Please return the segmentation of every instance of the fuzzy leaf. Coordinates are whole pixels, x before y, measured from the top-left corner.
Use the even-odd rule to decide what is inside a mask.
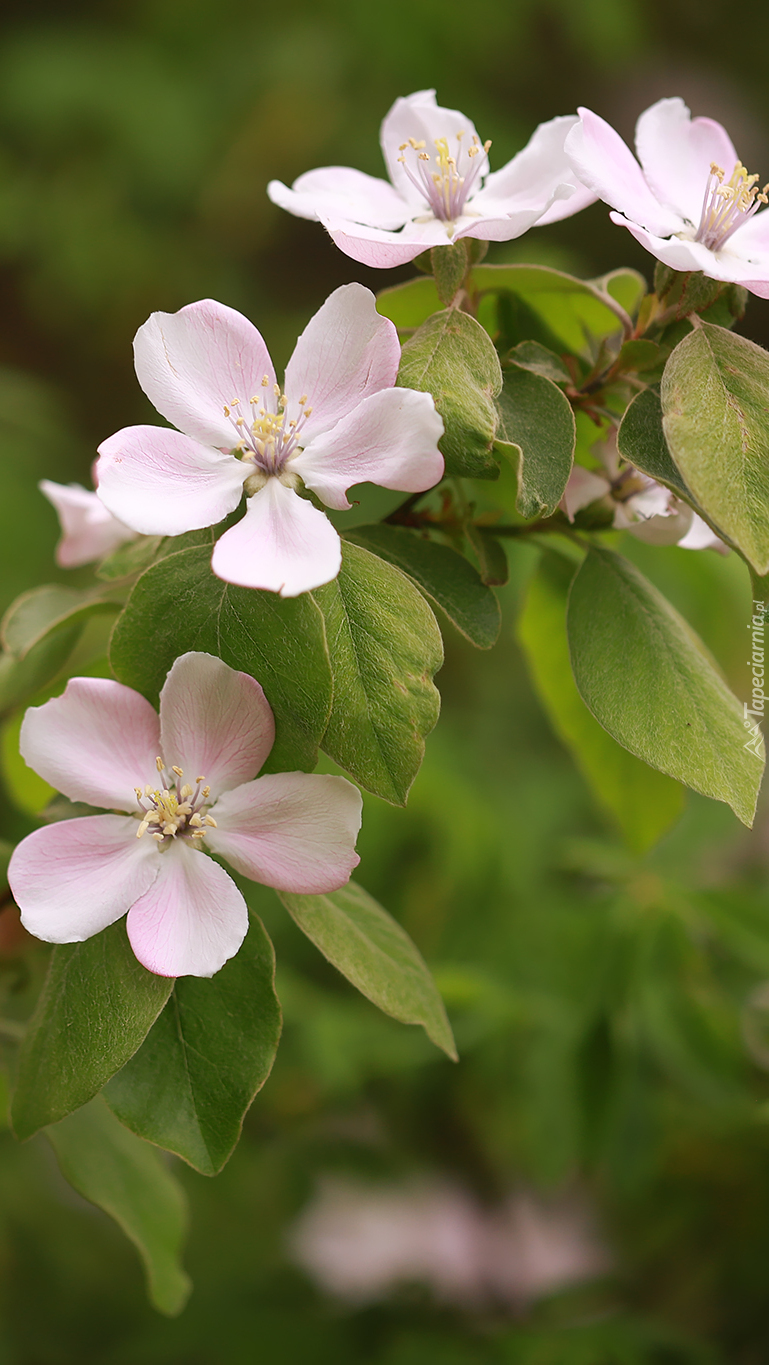
[[[497,444],[511,460],[517,472],[518,484],[517,511],[526,518],[553,515],[563,495],[571,470],[576,439],[576,427],[573,411],[565,395],[551,379],[524,369],[512,368],[505,371],[503,387],[499,398],[500,420],[497,436]]]

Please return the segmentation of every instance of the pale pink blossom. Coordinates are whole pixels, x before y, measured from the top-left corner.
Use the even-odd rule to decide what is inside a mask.
[[[564,148],[577,176],[615,211],[610,216],[615,223],[626,227],[651,254],[677,272],[698,271],[715,280],[738,283],[761,297],[769,297],[769,212],[760,206],[768,201],[766,191],[741,163],[726,130],[712,118],[692,117],[682,98],[662,99],[641,114],[636,127],[637,162],[624,142],[608,123],[587,109],[580,109],[581,120],[568,134]]]
[[[71,800],[121,812],[66,819],[33,832],[16,847],[7,875],[25,927],[38,938],[58,944],[88,940],[127,913],[127,933],[137,959],[150,971],[163,976],[212,976],[238,950],[248,929],[247,905],[232,879],[207,853],[221,855],[243,876],[283,891],[318,895],[344,886],[359,860],[354,850],[361,814],[361,793],[343,777],[295,772],[256,777],[274,743],[274,716],[258,682],[210,655],[191,652],[175,660],[161,692],[159,715],[141,694],[115,681],[97,678],[72,678],[61,696],[26,712],[19,745],[26,763]]]
[[[560,506],[572,523],[578,511],[604,498],[611,499],[614,527],[623,530],[648,543],[659,545],[675,545],[688,549],[712,549],[728,554],[728,549],[702,518],[670,490],[628,464],[621,465],[616,455],[610,448],[605,455],[606,471],[591,471],[578,464],[573,467]]]
[[[594,201],[596,196],[577,180],[564,153],[564,140],[577,116],[558,117],[538,127],[526,147],[498,171],[489,172],[489,141],[482,144],[472,123],[461,112],[437,106],[433,89],[397,99],[382,123],[380,140],[390,182],[344,167],[324,167],[302,174],[290,189],[279,181],[270,182],[267,193],[274,203],[297,216],[321,222],[344,253],[365,264],[385,268],[403,264],[431,247],[447,245],[466,237],[503,242],[518,237],[535,224],[544,224],[568,217]]]
[[[139,383],[160,413],[180,430],[141,425],[123,429],[100,445],[98,495],[112,514],[144,534],[175,535],[216,524],[236,509],[245,491],[246,515],[216,542],[212,560],[213,572],[226,581],[292,597],[336,578],[341,562],[341,541],[330,521],[300,490],[309,489],[325,506],[340,510],[351,507],[345,493],[355,483],[372,482],[389,489],[422,493],[440,480],[445,469],[438,445],[444,427],[430,394],[395,387],[401,350],[394,325],[377,313],[373,293],[356,283],[337,288],[307,325],[288,364],[282,390],[263,339],[253,325],[237,311],[210,300],[191,304],[175,314],[156,313],[139,329],[133,346]]]
[[[62,485],[49,480],[42,480],[37,486],[57,512],[62,534],[55,551],[56,563],[63,568],[77,567],[102,558],[126,542],[136,538],[137,533],[120,521],[109,512],[96,493],[76,484]]]

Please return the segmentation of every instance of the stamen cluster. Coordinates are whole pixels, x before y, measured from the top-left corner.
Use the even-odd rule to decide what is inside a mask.
[[[205,811],[205,804],[210,795],[210,787],[205,784],[205,776],[197,777],[195,789],[188,783],[182,784],[184,774],[180,767],[174,765],[170,770],[176,777],[166,778],[164,761],[157,756],[156,766],[165,784],[159,789],[153,789],[148,783],[144,789],[135,788],[138,804],[143,816],[136,837],[141,838],[151,826],[155,826],[151,836],[162,846],[166,846],[172,839],[181,838],[198,841],[205,837],[207,827],[216,827],[217,821]]]
[[[456,155],[451,154],[448,138],[434,139],[437,155],[432,157],[425,151],[426,141],[412,138],[399,146],[400,155],[398,159],[412,184],[426,199],[435,217],[443,221],[452,222],[461,216],[466,202],[478,179],[484,156],[492,145],[490,140],[481,145],[477,136],[473,135],[471,146],[465,147],[462,141],[464,132],[456,134],[457,150]],[[412,153],[413,168],[409,163],[408,154]],[[463,174],[463,158],[466,164]]]
[[[750,175],[739,160],[735,165],[730,179],[725,184],[725,171],[716,164],[712,162],[706,187],[699,227],[695,240],[712,250],[718,250],[746,220],[753,216],[761,204],[767,204],[768,184],[759,190],[757,174]]]
[[[299,436],[305,420],[311,415],[312,407],[307,407],[307,395],[302,395],[298,401],[302,411],[298,419],[287,419],[287,399],[276,382],[272,384],[272,396],[275,406],[268,406],[265,400],[270,387],[269,375],[264,375],[261,384],[263,396],[255,395],[248,400],[250,418],[244,416],[240,399],[236,398],[228,405],[224,405],[224,413],[233,425],[238,438],[234,452],[255,464],[267,475],[279,475],[290,457],[299,446]]]

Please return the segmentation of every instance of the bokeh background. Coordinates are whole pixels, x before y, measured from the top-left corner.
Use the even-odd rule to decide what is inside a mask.
[[[769,811],[748,835],[724,807],[691,797],[681,822],[646,859],[631,856],[603,816],[536,704],[513,628],[534,552],[514,547],[501,644],[486,656],[450,636],[440,683],[445,710],[406,812],[367,801],[360,880],[405,924],[434,968],[454,1021],[462,1062],[452,1067],[417,1032],[383,1018],[328,968],[266,893],[260,908],[277,947],[286,1030],[273,1075],[248,1117],[241,1147],[215,1182],[178,1166],[193,1209],[188,1264],[197,1289],[183,1316],[169,1322],[146,1305],[138,1261],[115,1227],[65,1186],[43,1142],[22,1147],[0,1133],[0,1365],[297,1365],[717,1365],[762,1365],[769,1357],[769,899]],[[435,85],[440,102],[466,110],[502,165],[540,121],[587,103],[630,137],[638,112],[667,93],[726,123],[747,166],[769,179],[768,8],[693,0],[398,0],[379,6],[356,0],[49,0],[5,0],[0,65],[0,590],[3,607],[23,588],[54,578],[55,515],[37,492],[38,478],[86,481],[97,442],[125,424],[153,419],[133,376],[130,338],[149,313],[211,295],[251,315],[282,364],[300,329],[334,286],[357,278],[377,289],[410,272],[368,272],[336,251],[320,227],[284,216],[265,198],[266,180],[337,162],[380,175],[378,124],[396,96]],[[744,647],[750,592],[737,562],[631,544],[628,551],[686,613],[719,657],[739,696],[749,694]],[[493,251],[492,260],[534,260],[589,277],[625,263],[650,275],[652,263],[601,207]],[[23,991],[31,968],[0,935],[0,990]],[[769,304],[753,299],[741,330],[769,345]]]

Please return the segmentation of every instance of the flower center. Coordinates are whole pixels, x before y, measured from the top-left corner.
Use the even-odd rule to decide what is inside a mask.
[[[456,134],[457,154],[451,154],[448,138],[435,139],[436,154],[432,156],[425,151],[426,142],[411,138],[399,147],[400,155],[398,159],[412,184],[426,199],[434,216],[444,222],[452,222],[461,216],[465,204],[478,182],[480,169],[492,142],[486,141],[482,146],[475,134],[469,147],[463,142],[464,132]]]
[[[735,231],[757,211],[761,204],[766,204],[769,184],[759,190],[757,174],[749,175],[742,163],[736,162],[730,180],[725,181],[725,171],[716,164],[712,162],[706,187],[699,227],[694,240],[701,243],[711,250],[719,250]]]
[[[205,837],[206,827],[216,827],[216,820],[206,812],[206,803],[211,793],[203,776],[196,778],[196,788],[183,781],[183,770],[177,766],[171,767],[167,776],[163,760],[158,756],[156,764],[163,785],[155,790],[148,783],[144,789],[134,788],[142,818],[136,837],[141,838],[151,827],[153,836],[161,848],[168,846],[173,839],[180,838],[198,842]]]
[[[224,413],[233,426],[238,439],[232,451],[245,461],[252,462],[265,476],[280,476],[286,464],[299,447],[299,439],[303,425],[313,410],[307,406],[307,394],[298,399],[301,412],[298,418],[288,420],[287,415],[287,399],[276,382],[271,387],[269,377],[264,375],[261,385],[262,393],[251,397],[245,405],[237,398],[224,407]]]

